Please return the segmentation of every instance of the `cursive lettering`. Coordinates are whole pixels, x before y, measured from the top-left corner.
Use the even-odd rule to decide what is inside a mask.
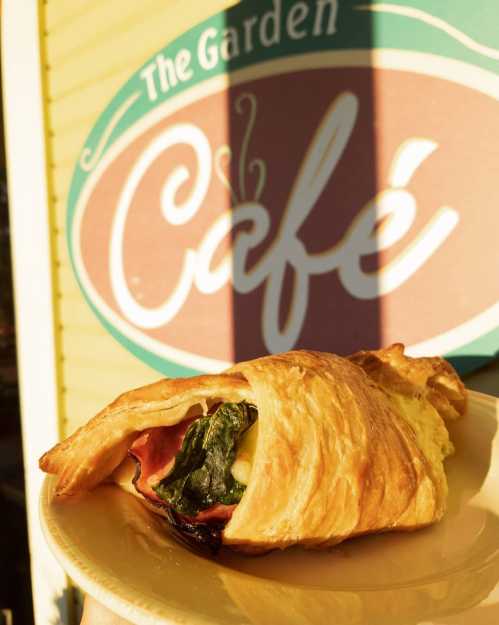
[[[231,154],[228,148],[216,151],[215,167],[220,178],[230,190],[235,205],[216,219],[195,248],[186,249],[176,286],[159,307],[149,309],[138,303],[128,289],[123,269],[123,235],[128,212],[136,189],[148,169],[164,150],[183,143],[191,146],[197,158],[197,172],[193,180],[185,167],[179,165],[167,177],[160,195],[160,209],[166,222],[174,227],[186,226],[202,206],[212,174],[213,162],[211,148],[205,134],[193,124],[176,125],[166,130],[146,148],[134,165],[118,201],[110,244],[110,274],[115,299],[126,318],[140,328],[157,328],[167,324],[179,313],[193,287],[202,293],[215,293],[231,282],[237,292],[246,294],[263,285],[262,334],[267,349],[273,353],[293,348],[299,338],[306,317],[311,276],[337,271],[343,287],[353,296],[360,299],[371,299],[387,294],[404,284],[442,245],[458,223],[458,213],[451,207],[440,207],[426,225],[394,259],[372,272],[364,272],[361,262],[363,257],[390,248],[411,232],[417,212],[417,200],[406,188],[415,172],[439,146],[426,138],[411,138],[402,144],[394,157],[388,178],[388,187],[364,205],[337,244],[320,253],[309,253],[298,234],[330,180],[348,144],[358,115],[358,100],[354,94],[345,91],[331,103],[311,141],[293,186],[274,240],[269,243],[270,215],[260,200],[261,187],[254,201],[244,200],[244,183],[239,184],[243,192],[239,203],[232,188],[221,174],[219,158],[224,154]],[[286,270],[291,270],[293,277],[292,293],[283,325],[278,321]],[[232,233],[233,248],[213,267],[217,250]],[[182,205],[175,204],[176,191],[189,180],[192,191]],[[268,246],[264,254],[249,268],[248,261],[250,251],[266,242]],[[245,222],[251,226],[242,231],[236,227]],[[258,159],[259,166],[264,167],[263,161]]]

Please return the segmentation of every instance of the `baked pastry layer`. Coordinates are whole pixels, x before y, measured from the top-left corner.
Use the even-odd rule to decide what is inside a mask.
[[[404,355],[402,344],[387,349],[356,354],[347,359],[323,352],[294,351],[239,363],[223,374],[162,381],[122,395],[84,426],[41,458],[41,469],[57,475],[56,496],[63,498],[92,488],[112,474],[126,458],[129,447],[144,429],[174,424],[208,412],[215,403],[248,401],[258,408],[258,434],[247,488],[223,531],[223,542],[239,549],[255,552],[297,544],[315,548],[327,547],[354,535],[397,529],[415,529],[439,520],[445,512],[447,489],[443,460],[452,450],[444,420],[464,413],[466,398],[464,387],[451,366],[441,359],[411,359]]]

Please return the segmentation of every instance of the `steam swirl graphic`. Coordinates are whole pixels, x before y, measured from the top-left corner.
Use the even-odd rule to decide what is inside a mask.
[[[254,200],[259,201],[265,187],[267,176],[267,169],[265,161],[260,158],[253,158],[247,165],[248,150],[256,119],[257,107],[257,101],[254,94],[247,93],[243,93],[236,99],[234,108],[239,115],[244,115],[245,109],[249,111],[247,123],[242,143],[238,171],[239,194],[237,193],[232,184],[224,169],[224,160],[226,160],[226,165],[229,165],[232,159],[232,149],[226,144],[219,147],[215,154],[215,169],[217,176],[224,186],[230,190],[233,205],[237,205],[247,199],[246,177],[248,173],[254,175],[256,172],[256,183],[253,195]]]

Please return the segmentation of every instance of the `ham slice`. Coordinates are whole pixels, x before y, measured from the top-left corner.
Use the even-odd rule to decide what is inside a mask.
[[[196,522],[204,522],[202,523],[217,521],[224,521],[228,522],[232,516],[237,504],[226,505],[219,503],[199,512],[192,520]]]
[[[150,428],[144,431],[134,442],[129,450],[129,454],[138,462],[139,470],[134,480],[134,485],[138,492],[155,504],[168,505],[154,492],[153,487],[166,477],[173,467],[176,454],[180,451],[185,434],[194,419],[189,419],[174,426]],[[219,503],[199,512],[195,517],[184,517],[191,522],[198,523],[229,521],[237,504],[227,505]]]
[[[137,460],[140,466],[140,472],[134,481],[135,488],[147,498],[158,503],[164,503],[162,499],[158,497],[152,487],[158,484],[173,468],[176,454],[180,451],[185,433],[193,420],[186,420],[174,426],[152,428],[144,431],[134,442],[129,450],[130,454]]]

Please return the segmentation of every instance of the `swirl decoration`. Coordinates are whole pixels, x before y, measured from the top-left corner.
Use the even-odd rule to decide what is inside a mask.
[[[106,147],[112,133],[118,124],[126,113],[141,95],[140,91],[135,92],[119,107],[111,118],[109,122],[101,136],[93,155],[92,152],[92,148],[86,147],[83,150],[79,162],[80,167],[86,172],[89,172],[93,170],[99,161]]]
[[[224,157],[227,157],[227,164],[230,164],[232,157],[232,149],[227,145],[222,145],[216,150],[214,158],[216,174],[225,187],[230,190],[232,202],[234,205],[238,203],[238,197],[236,192],[229,179],[229,177],[224,170],[223,163]]]
[[[256,183],[253,195],[254,200],[259,201],[265,187],[267,176],[267,169],[266,164],[263,159],[257,158],[253,158],[247,165],[248,150],[256,119],[257,107],[257,101],[254,94],[244,93],[235,101],[235,110],[240,115],[244,115],[245,111],[249,111],[248,119],[243,138],[238,170],[239,196],[231,183],[230,178],[223,166],[223,160],[226,156],[226,162],[228,166],[232,159],[232,149],[227,145],[223,145],[219,147],[215,154],[215,169],[217,176],[224,186],[230,191],[233,204],[234,205],[247,200],[246,178],[248,173],[256,177]],[[244,104],[249,103],[248,109]]]
[[[464,33],[442,19],[416,8],[386,3],[371,5],[360,5],[355,8],[356,10],[389,13],[410,18],[424,23],[443,32],[467,48],[481,55],[494,60],[499,60],[499,50],[479,43]]]

